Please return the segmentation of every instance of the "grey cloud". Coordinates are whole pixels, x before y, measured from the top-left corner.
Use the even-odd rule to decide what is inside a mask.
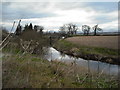
[[[56,7],[59,8],[64,9],[62,10],[67,10],[71,9],[80,8],[86,5],[84,4],[86,3],[73,2],[59,2],[61,3],[56,3]]]
[[[37,18],[49,17],[56,16],[54,13],[50,12],[43,12],[44,10],[44,8],[48,7],[49,3],[38,3],[32,2],[34,3],[28,3],[18,2],[16,3],[3,3],[2,8],[2,18],[4,21],[8,20],[21,19],[22,17],[22,19]]]
[[[3,7],[2,13],[2,17],[3,21],[10,22],[9,20],[14,21],[12,20],[20,19],[24,19],[39,18],[54,17],[59,16],[55,14],[54,11],[51,11],[55,9],[55,10],[59,9],[64,10],[78,9],[83,9],[85,10],[90,9],[96,12],[97,14],[97,10],[98,11],[106,13],[111,12],[115,10],[116,10],[117,5],[116,7],[115,5],[117,4],[115,2],[113,6],[112,7],[112,3],[97,3],[93,2],[95,3],[82,2],[84,3],[80,2],[6,2],[2,3],[2,9]],[[117,18],[110,19],[109,17],[103,16],[98,15],[98,16],[93,17],[93,21],[94,20],[100,23],[106,23],[111,21],[114,21],[112,20]],[[78,26],[81,26],[82,23],[81,24],[79,21]],[[56,29],[59,27],[53,27]],[[50,9],[51,7],[52,9]],[[87,22],[86,23],[87,25]]]

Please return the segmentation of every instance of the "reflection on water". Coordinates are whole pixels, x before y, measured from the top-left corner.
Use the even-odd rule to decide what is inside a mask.
[[[59,60],[65,62],[71,62],[75,60],[76,60],[76,62],[79,67],[83,67],[88,68],[88,63],[89,61],[89,66],[91,71],[98,72],[98,68],[99,68],[99,72],[102,72],[106,74],[114,75],[118,75],[118,65],[114,65],[106,63],[95,61],[91,60],[87,61],[89,60],[85,60],[81,58],[76,58],[65,54],[61,54],[60,52],[55,49],[51,47],[47,49],[49,50],[48,51],[46,55],[45,56],[46,59],[50,61],[53,60]]]

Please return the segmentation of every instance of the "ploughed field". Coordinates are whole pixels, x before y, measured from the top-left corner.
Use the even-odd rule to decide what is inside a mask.
[[[66,40],[78,45],[83,46],[97,47],[106,48],[114,49],[118,49],[118,37],[120,36],[79,36],[75,37],[71,37],[66,39]]]

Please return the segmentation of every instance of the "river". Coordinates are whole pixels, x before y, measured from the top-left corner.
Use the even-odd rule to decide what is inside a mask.
[[[45,56],[46,59],[50,61],[53,60],[58,60],[66,63],[67,62],[71,63],[71,62],[75,61],[77,65],[77,66],[81,67],[78,69],[83,68],[88,68],[89,66],[89,70],[92,72],[98,72],[99,69],[99,73],[102,72],[100,73],[108,74],[114,76],[118,76],[119,68],[120,66],[119,65],[115,65],[102,62],[99,61],[87,60],[80,58],[73,57],[65,54],[62,54],[54,48],[53,47],[49,47],[48,50],[47,54]]]

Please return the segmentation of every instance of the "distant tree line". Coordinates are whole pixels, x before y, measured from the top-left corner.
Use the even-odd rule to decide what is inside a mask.
[[[21,20],[19,20],[19,22],[17,26],[17,28],[15,32],[15,35],[19,36],[20,35],[23,33],[30,31],[33,31],[39,33],[42,37],[44,28],[43,26],[35,25],[33,26],[31,22],[29,25],[27,24],[23,27],[23,31],[22,28],[22,27],[20,23],[21,23]],[[69,24],[65,24],[59,28],[60,32],[59,31],[60,35],[65,36],[69,36],[67,37],[74,35],[78,34],[77,33],[78,27],[76,24],[70,23]],[[90,34],[90,30],[92,29],[94,33],[94,35],[98,35],[97,34],[98,31],[102,31],[102,29],[98,27],[98,24],[96,25],[95,26],[91,28],[90,26],[86,25],[82,25],[83,36],[84,35],[89,35]]]
[[[20,25],[21,21],[20,19],[16,29],[15,34],[15,35],[19,36],[23,33],[29,31],[35,31],[39,33],[41,36],[43,33],[44,27],[43,26],[35,25],[33,26],[31,22],[29,25],[27,23],[24,27],[22,31],[22,27],[21,23]]]
[[[69,24],[65,24],[62,26],[61,26],[59,30],[60,30],[61,35],[66,35],[71,36],[72,35],[76,35],[78,28],[78,26],[74,24],[70,23]],[[90,31],[91,27],[87,25],[82,25],[83,36],[84,35],[89,35],[90,33]],[[98,24],[93,27],[92,28],[94,32],[94,36],[95,34],[96,36],[98,31],[102,31],[102,29],[98,27]]]

